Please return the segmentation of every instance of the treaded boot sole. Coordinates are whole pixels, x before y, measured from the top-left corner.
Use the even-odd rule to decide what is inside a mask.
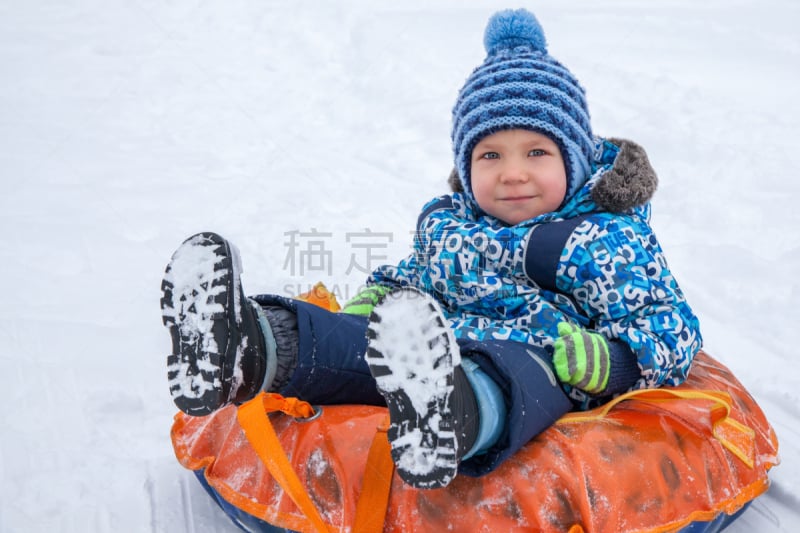
[[[369,318],[367,334],[368,346],[365,359],[388,406],[391,421],[388,436],[398,473],[406,483],[417,488],[437,488],[445,486],[455,477],[457,470],[457,443],[450,400],[454,387],[454,366],[460,364],[460,354],[453,335],[437,303],[419,290],[404,288],[389,293],[377,304]]]
[[[237,315],[241,313],[238,252],[225,239],[213,233],[200,233],[189,238],[177,249],[167,267],[163,281],[161,305],[163,322],[171,334],[173,349],[167,359],[169,388],[173,401],[181,411],[194,416],[203,416],[211,413],[228,403],[232,392],[238,342],[236,331]]]

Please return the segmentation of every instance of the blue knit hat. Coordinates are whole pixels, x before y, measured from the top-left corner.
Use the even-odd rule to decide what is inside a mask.
[[[474,199],[470,179],[472,149],[481,139],[498,131],[518,128],[536,131],[549,137],[558,145],[565,163],[568,181],[565,203],[583,186],[590,176],[593,145],[590,121],[584,91],[570,72],[547,53],[547,46],[542,28],[533,14],[524,9],[500,11],[491,17],[485,30],[484,45],[488,55],[482,64],[472,72],[460,92],[453,110],[452,139],[456,167],[464,190]]]

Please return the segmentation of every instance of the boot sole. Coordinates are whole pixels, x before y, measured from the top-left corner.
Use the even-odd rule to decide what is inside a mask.
[[[236,249],[220,236],[213,233],[200,233],[186,240],[176,251],[167,267],[163,281],[161,305],[163,322],[172,337],[173,352],[167,358],[169,389],[174,402],[181,411],[194,416],[208,415],[228,403],[234,387],[238,340],[234,338],[241,309],[239,280],[240,262]]]
[[[430,297],[415,289],[400,289],[387,294],[376,306],[370,316],[367,334],[368,346],[365,358],[389,409],[391,423],[388,432],[393,458],[400,476],[406,483],[417,488],[431,489],[447,486],[457,473],[457,442],[449,400],[454,388],[454,367],[460,363],[460,354],[452,332],[446,323],[438,304]]]

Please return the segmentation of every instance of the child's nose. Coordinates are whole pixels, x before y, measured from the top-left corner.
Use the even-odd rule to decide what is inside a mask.
[[[528,180],[529,176],[527,168],[519,162],[510,161],[504,166],[501,180],[505,183],[513,183],[524,182]]]

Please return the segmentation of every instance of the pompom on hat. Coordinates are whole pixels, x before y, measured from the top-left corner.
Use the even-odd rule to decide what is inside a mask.
[[[499,11],[489,19],[483,40],[488,57],[470,75],[459,93],[452,115],[452,140],[456,166],[464,191],[474,200],[470,180],[472,150],[481,139],[498,131],[518,128],[536,131],[549,137],[559,146],[564,160],[568,179],[565,203],[583,186],[590,176],[594,143],[584,91],[570,71],[547,53],[547,45],[542,28],[535,16],[526,9]]]

